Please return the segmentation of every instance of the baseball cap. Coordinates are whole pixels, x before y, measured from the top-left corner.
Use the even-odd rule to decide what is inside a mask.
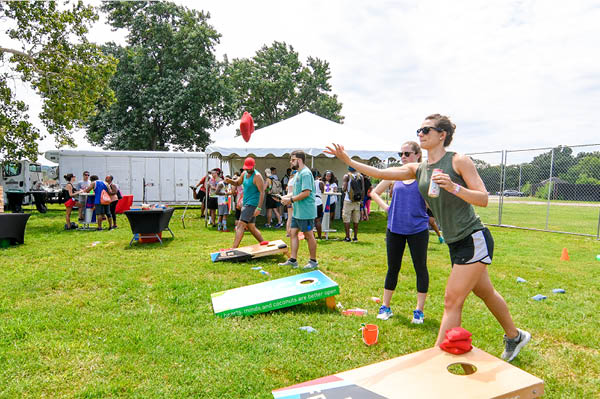
[[[348,166],[348,171],[353,172],[357,171],[356,170],[356,169],[350,166]]]
[[[255,160],[251,157],[247,157],[244,162],[243,167],[243,169],[247,170],[252,169],[255,167]]]

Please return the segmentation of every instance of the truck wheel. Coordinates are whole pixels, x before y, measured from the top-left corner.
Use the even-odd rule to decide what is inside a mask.
[[[47,212],[47,207],[45,203],[37,202],[37,200],[35,204],[36,206],[36,210],[37,208],[38,212],[42,213],[42,214]]]
[[[47,208],[45,198],[46,200],[46,195],[37,193],[33,195],[35,196],[34,197],[36,208],[40,213],[45,213],[47,212]]]

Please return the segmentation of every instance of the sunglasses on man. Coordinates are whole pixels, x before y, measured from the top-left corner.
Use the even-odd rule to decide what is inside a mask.
[[[426,127],[418,128],[416,132],[416,133],[418,137],[419,133],[424,133],[422,134],[427,135],[430,131],[431,129],[435,130],[440,133],[444,130],[437,127],[433,127],[427,126]]]

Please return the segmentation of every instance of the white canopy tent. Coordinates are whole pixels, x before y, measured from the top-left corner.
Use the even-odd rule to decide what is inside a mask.
[[[342,162],[324,153],[325,147],[333,143],[343,144],[352,158],[365,162],[374,161],[383,162],[399,160],[400,143],[395,144],[374,142],[367,132],[354,131],[342,125],[308,112],[305,112],[285,120],[255,131],[247,144],[241,136],[232,135],[207,147],[206,152],[213,156],[229,162],[231,171],[238,170],[242,167],[243,161],[246,157],[251,156],[256,159],[256,168],[264,174],[264,170],[269,167],[276,167],[280,179],[289,166],[289,156],[293,150],[303,150],[307,155],[306,163],[309,167],[318,169],[322,174],[325,170],[332,170],[339,179],[348,170]],[[396,151],[384,151],[376,149],[383,147],[392,148]]]

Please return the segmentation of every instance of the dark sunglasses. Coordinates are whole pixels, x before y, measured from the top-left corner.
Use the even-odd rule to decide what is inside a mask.
[[[430,131],[432,129],[437,131],[438,132],[443,132],[443,129],[441,129],[437,127],[433,127],[426,126],[426,127],[419,128],[416,132],[416,133],[418,137],[419,133],[424,133],[422,134],[427,135]]]
[[[412,154],[416,154],[415,153],[414,151],[407,151],[405,152],[398,152],[399,156],[403,156],[408,157]]]
[[[85,174],[82,176],[89,176],[89,174]]]

